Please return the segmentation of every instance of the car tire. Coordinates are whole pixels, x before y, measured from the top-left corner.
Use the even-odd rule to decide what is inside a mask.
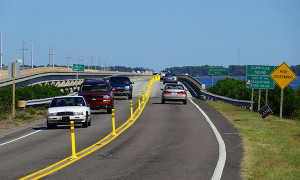
[[[162,101],[162,104],[165,104],[165,100],[162,99],[161,103]]]
[[[129,94],[128,97],[129,100],[133,99],[132,98],[132,94]]]
[[[109,107],[107,109],[107,114],[112,114],[112,109],[113,108]]]
[[[57,125],[55,124],[49,124],[47,120],[47,129],[53,129],[57,127]]]
[[[91,117],[89,116],[90,117],[88,122],[88,126],[91,126]]]
[[[187,104],[187,100],[184,100],[183,103],[185,106]]]

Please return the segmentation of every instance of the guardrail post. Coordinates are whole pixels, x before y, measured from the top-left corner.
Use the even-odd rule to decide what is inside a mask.
[[[132,101],[130,101],[131,114],[131,118],[133,121],[133,108]]]
[[[71,138],[72,144],[71,142],[72,146],[72,158],[77,158],[76,154],[75,145],[75,138],[74,125],[74,121],[70,121],[71,129]]]
[[[139,108],[140,110],[140,103],[141,105],[140,98],[140,94],[138,94],[138,96]]]
[[[114,109],[112,109],[112,135],[116,135],[115,130],[115,116]]]

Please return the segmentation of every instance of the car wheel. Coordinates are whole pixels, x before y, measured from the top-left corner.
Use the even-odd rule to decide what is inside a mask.
[[[165,104],[165,100],[162,99],[161,103],[162,101],[162,104]]]
[[[184,100],[183,103],[184,104],[186,105],[187,104],[187,100]]]
[[[49,124],[47,120],[47,129],[53,129],[57,127],[57,125],[55,124]]]
[[[88,126],[91,126],[91,115],[88,122]]]
[[[107,114],[111,114],[112,113],[112,109],[113,108],[109,107],[107,109]]]
[[[165,82],[162,83],[165,84]]]
[[[132,98],[132,94],[129,94],[128,97],[129,100],[133,99]]]

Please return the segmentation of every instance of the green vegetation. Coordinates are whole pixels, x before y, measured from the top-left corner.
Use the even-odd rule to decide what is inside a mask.
[[[23,100],[28,100],[45,98],[59,96],[68,94],[68,92],[63,92],[57,87],[53,85],[35,85],[31,86],[21,86],[17,88],[16,89],[16,101]],[[12,103],[12,87],[7,87],[9,88],[0,89],[0,104],[3,105],[11,105]],[[1,111],[1,107],[0,109]]]
[[[236,80],[231,78],[227,78],[218,81],[213,87],[206,89],[210,92],[219,95],[236,99],[245,100],[251,100],[251,89],[245,87],[246,82],[241,80]],[[288,86],[288,87],[284,89],[283,108],[283,116],[290,118],[296,119],[300,120],[300,87],[298,90],[294,90],[292,87]],[[280,102],[281,90],[276,84],[274,89],[268,91],[268,104],[274,113],[274,114],[279,115],[280,111]],[[258,103],[258,90],[255,90],[254,97],[254,111],[257,111]],[[261,108],[265,103],[265,95],[266,91],[262,89],[261,98]]]
[[[187,73],[192,76],[195,77],[208,76],[209,68],[214,66],[202,65],[204,66],[192,66],[174,67],[167,68],[165,69],[171,71],[171,72],[179,75],[180,74]],[[232,76],[246,76],[246,66],[235,65],[231,65],[228,67],[229,71],[229,75]],[[294,66],[290,66],[293,71],[299,76],[300,76],[300,65],[296,65]],[[223,66],[219,66],[218,67],[222,67]],[[213,67],[217,67],[217,66],[215,66]]]
[[[244,148],[244,156],[242,164],[242,176],[246,179],[288,179],[300,179],[300,121],[291,120],[287,119],[279,120],[279,118],[275,116],[270,116],[265,119],[261,119],[257,112],[251,112],[240,107],[234,106],[219,102],[213,101],[205,101],[214,107],[238,128],[241,134]]]

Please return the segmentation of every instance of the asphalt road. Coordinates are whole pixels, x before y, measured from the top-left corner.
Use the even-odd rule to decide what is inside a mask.
[[[169,102],[161,105],[161,89],[164,85],[160,82],[156,82],[153,87],[150,98],[142,114],[132,126],[111,142],[102,148],[66,167],[45,177],[44,179],[211,179],[215,171],[219,156],[219,144],[211,127],[199,109],[189,101],[186,106],[179,102]],[[49,166],[71,155],[70,131],[69,127],[47,130],[46,123],[42,122],[33,126],[0,138],[0,144],[32,132],[36,133],[22,139],[0,146],[0,179],[18,179]],[[226,145],[226,161],[224,169],[222,168],[222,179],[241,179],[240,172],[240,163],[242,156],[242,149],[241,140],[237,130],[220,114],[200,100],[191,98],[207,114],[218,130]],[[92,113],[92,127],[86,128],[77,127],[75,131],[77,152],[97,142],[111,132],[111,116],[102,111]],[[115,101],[116,123],[117,127],[124,123],[130,116],[129,101],[121,98]],[[136,81],[134,85],[134,107],[137,107],[137,94],[146,87],[147,81]]]

